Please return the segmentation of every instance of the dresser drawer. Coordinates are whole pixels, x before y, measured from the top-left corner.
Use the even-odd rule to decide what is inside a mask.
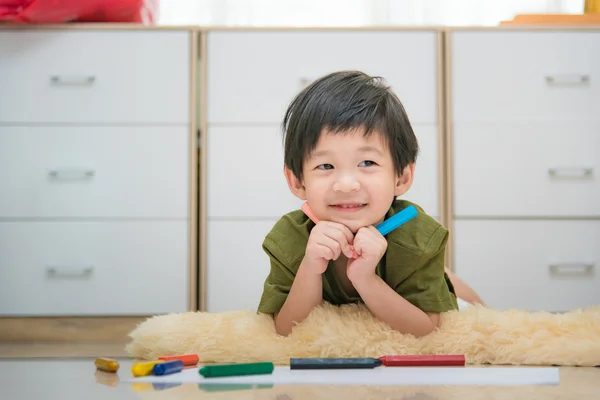
[[[188,225],[185,221],[165,222],[139,222],[0,222],[0,315],[6,316],[145,315],[187,311],[188,293]]]
[[[210,31],[207,36],[208,82],[208,123],[280,123],[288,105],[296,94],[309,83],[322,76],[338,70],[353,69],[384,77],[404,104],[412,123],[437,123],[437,33],[433,31],[303,31],[299,32],[270,30],[266,31],[235,31]]]
[[[302,201],[295,197],[289,189],[283,171],[283,148],[279,127],[274,124],[265,126],[209,127],[207,139],[207,194],[208,198],[207,209],[208,217],[270,217],[277,218],[286,213],[300,208]]]
[[[457,124],[454,129],[454,196],[455,200],[454,215],[458,217],[488,216],[569,217],[600,216],[600,123],[574,123],[516,124]]]
[[[262,246],[265,237],[277,222],[278,218],[257,221],[232,220],[224,221],[209,221],[207,227],[207,266],[207,312],[213,312],[234,311],[244,309],[255,311],[258,307],[263,290],[263,286],[270,270],[270,263],[268,255],[263,251]]]
[[[465,31],[452,33],[451,58],[452,62],[451,71],[453,120],[458,123],[473,122],[566,121],[600,121],[599,105],[600,93],[600,31],[516,31]]]
[[[600,305],[600,245],[600,221],[456,221],[454,226],[455,246],[455,263],[457,275],[474,289],[489,306],[500,309],[514,308],[535,311],[562,312],[584,307]]]
[[[413,125],[414,131],[419,143],[420,150],[415,167],[415,174],[413,183],[410,189],[400,198],[404,198],[417,204],[422,207],[425,212],[438,220],[440,215],[439,192],[439,172],[438,126],[428,125]]]
[[[300,207],[302,202],[291,193],[284,176],[283,151],[280,128],[277,124],[263,126],[209,126],[207,141],[208,150],[207,169],[208,217],[270,217],[277,218]],[[438,216],[438,163],[437,126],[413,126],[421,148],[421,154],[418,158],[413,186],[404,197],[417,203],[432,216]]]
[[[134,217],[187,218],[189,197],[188,183],[189,165],[189,130],[184,127],[119,127],[35,126],[8,127],[0,127],[0,218],[75,217]]]
[[[130,31],[44,30],[0,30],[0,86],[3,94],[0,98],[0,123],[170,123],[185,124],[189,122],[190,33],[183,31],[154,31],[134,30]]]

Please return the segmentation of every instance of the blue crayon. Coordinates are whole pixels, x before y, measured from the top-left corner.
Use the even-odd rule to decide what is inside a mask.
[[[153,375],[164,375],[176,373],[182,371],[184,365],[181,360],[175,360],[171,361],[157,364],[154,365],[153,370]]]
[[[404,209],[397,214],[384,221],[376,226],[376,229],[384,236],[391,232],[405,223],[417,216],[418,213],[416,209],[413,205],[411,205]]]

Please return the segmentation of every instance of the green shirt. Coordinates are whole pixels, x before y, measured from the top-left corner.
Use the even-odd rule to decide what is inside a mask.
[[[395,200],[385,217],[386,219],[412,204],[418,209],[418,215],[386,236],[388,243],[387,249],[376,269],[376,273],[397,293],[411,303],[425,312],[441,312],[458,309],[454,288],[444,270],[445,262],[445,249],[448,238],[448,231],[432,217],[428,215],[418,206],[405,200]],[[303,259],[310,232],[315,225],[300,209],[285,215],[278,221],[264,239],[263,248],[270,258],[270,272],[265,281],[263,292],[258,309],[259,313],[273,314],[279,312],[289,294],[294,278]],[[347,296],[338,281],[332,261],[323,275],[323,299],[334,305],[353,303],[363,303],[359,296]]]

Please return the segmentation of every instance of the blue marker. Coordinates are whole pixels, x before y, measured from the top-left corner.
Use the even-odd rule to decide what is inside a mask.
[[[153,370],[153,375],[164,375],[176,373],[182,371],[184,366],[183,362],[180,360],[175,360],[171,361],[157,364],[154,365]]]
[[[418,213],[416,209],[413,205],[411,205],[404,209],[397,214],[384,221],[376,226],[376,229],[384,236],[391,232],[405,223],[417,216]]]
[[[413,205],[411,205],[401,211],[397,214],[384,221],[376,226],[376,229],[384,236],[402,225],[417,216],[418,213],[416,209]],[[315,224],[320,223],[318,219],[311,210],[307,202],[304,202],[301,207],[303,211]]]

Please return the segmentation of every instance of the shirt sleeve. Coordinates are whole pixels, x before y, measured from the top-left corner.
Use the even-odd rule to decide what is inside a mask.
[[[395,291],[400,294],[409,302],[423,311],[432,313],[448,311],[458,309],[458,306],[453,286],[449,278],[445,272],[445,251],[448,238],[448,231],[444,228],[440,226],[434,233],[429,241],[425,250],[422,256],[420,266],[412,273],[395,287]]]
[[[295,274],[291,268],[284,263],[281,250],[277,244],[271,238],[267,237],[263,243],[263,249],[270,258],[270,271],[265,281],[262,296],[258,308],[258,313],[273,314],[278,313],[284,304],[291,289]]]

